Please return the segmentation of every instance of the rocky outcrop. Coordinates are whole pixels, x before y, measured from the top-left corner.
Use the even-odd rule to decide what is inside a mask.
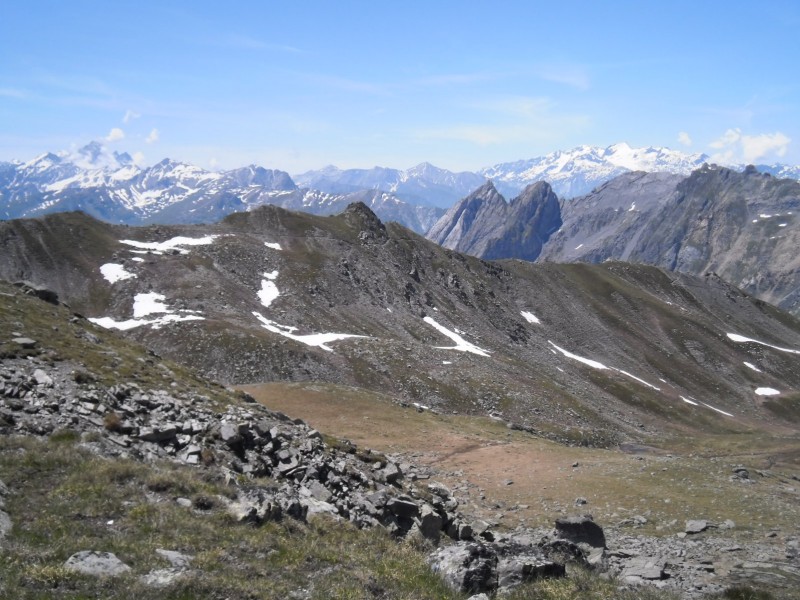
[[[447,248],[486,259],[515,258],[535,261],[548,237],[561,226],[560,210],[557,198],[547,183],[541,182],[529,185],[523,192],[509,203],[499,194],[491,182],[488,182],[450,209],[428,232],[427,238]]]
[[[344,442],[337,448],[324,443],[322,435],[303,422],[269,410],[243,395],[244,404],[232,404],[220,413],[208,397],[141,388],[135,383],[123,382],[107,388],[93,382],[93,378],[67,364],[51,365],[33,355],[25,359],[7,359],[0,364],[0,434],[48,435],[69,430],[82,437],[95,452],[108,457],[149,461],[170,460],[194,467],[219,471],[230,481],[271,477],[275,485],[240,484],[234,499],[220,499],[238,520],[256,524],[285,517],[304,520],[310,515],[324,513],[363,527],[382,526],[399,537],[413,532],[436,541],[443,534],[456,539],[472,539],[472,530],[446,486],[434,483],[426,492],[405,481],[400,466],[383,455]],[[11,522],[7,514],[0,510],[0,534],[9,531]]]

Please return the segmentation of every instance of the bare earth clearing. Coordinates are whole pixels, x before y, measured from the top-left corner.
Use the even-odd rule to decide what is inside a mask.
[[[634,533],[630,518],[643,515],[648,522],[636,526],[635,533],[669,536],[683,531],[687,519],[705,519],[718,523],[731,519],[736,527],[718,532],[737,540],[762,539],[774,530],[786,535],[800,532],[800,439],[759,433],[661,440],[650,445],[610,449],[565,447],[523,432],[509,430],[503,422],[484,418],[436,414],[391,402],[391,398],[356,389],[332,385],[271,383],[242,387],[267,407],[301,418],[318,430],[382,452],[396,454],[419,467],[419,472],[449,485],[461,502],[461,510],[505,528],[547,526],[563,514],[590,513],[604,527],[620,526]],[[750,480],[732,479],[733,467],[743,466],[749,471]],[[577,497],[587,500],[586,505],[576,505]]]

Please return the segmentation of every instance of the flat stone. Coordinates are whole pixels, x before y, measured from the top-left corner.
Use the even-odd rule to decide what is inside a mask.
[[[139,440],[158,443],[167,442],[175,438],[177,431],[176,427],[171,427],[159,428],[142,428],[138,436]]]
[[[704,520],[687,520],[685,526],[685,532],[689,534],[694,534],[702,532],[706,530],[709,526],[708,521]]]
[[[188,567],[193,557],[176,551],[161,549],[156,549],[156,553],[163,558],[170,562],[171,566],[177,568],[184,568]]]
[[[312,497],[319,501],[325,502],[329,502],[332,498],[332,494],[324,485],[317,481],[312,481],[306,486],[311,496]]]
[[[414,501],[407,497],[402,496],[400,497],[396,497],[389,500],[385,506],[396,516],[409,518],[419,516],[419,507]]]
[[[33,377],[37,384],[46,387],[52,387],[54,382],[52,378],[42,369],[36,369],[33,373]]]
[[[81,551],[72,555],[63,565],[66,569],[88,575],[100,577],[111,577],[124,574],[132,569],[116,557],[113,553],[96,551]]]
[[[25,349],[31,349],[35,348],[38,343],[37,341],[27,337],[17,337],[12,339],[12,343],[13,342],[21,346]]]
[[[638,557],[630,559],[620,575],[624,578],[631,577],[637,577],[647,580],[659,580],[664,579],[665,575],[664,571],[665,563],[663,560],[646,557]]]

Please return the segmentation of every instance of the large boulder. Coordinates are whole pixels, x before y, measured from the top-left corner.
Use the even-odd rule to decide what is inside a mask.
[[[131,570],[131,568],[110,552],[91,551],[81,551],[71,555],[63,565],[68,570],[99,577],[111,577],[125,574]]]
[[[557,537],[570,541],[576,544],[586,544],[593,548],[606,548],[606,541],[604,532],[602,527],[595,523],[591,516],[586,515],[582,516],[572,516],[557,519],[555,523],[555,529]]]

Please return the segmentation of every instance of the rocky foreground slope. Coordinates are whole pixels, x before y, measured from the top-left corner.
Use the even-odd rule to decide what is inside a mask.
[[[472,506],[459,504],[452,491],[399,456],[391,457],[325,436],[303,423],[262,407],[246,395],[234,393],[124,341],[60,305],[52,292],[0,283],[0,456],[0,543],[6,559],[1,567],[0,592],[22,598],[26,594],[66,597],[83,594],[128,598],[157,593],[162,597],[238,595],[260,598],[284,597],[323,598],[336,590],[389,598],[463,597],[462,593],[525,591],[529,582],[565,576],[568,564],[620,576],[612,585],[618,598],[658,597],[638,586],[655,586],[697,599],[743,581],[787,592],[799,577],[797,537],[787,530],[763,540],[733,541],[724,532],[737,530],[733,522],[689,521],[683,534],[670,539],[638,536],[622,529],[605,529],[586,516],[560,518],[553,529],[504,531],[471,516]],[[369,556],[373,548],[391,560],[401,547],[384,545],[374,536],[357,536],[347,522],[363,530],[375,529],[417,539],[430,555],[428,573],[407,550],[404,564],[391,567],[413,573],[411,581],[381,565],[350,563],[354,549],[325,556],[308,546],[307,538],[322,534],[314,543],[327,548],[325,539],[345,535]],[[756,484],[745,469],[737,469],[733,486],[788,486],[792,481],[776,473],[759,472]],[[259,542],[253,539],[253,525],[267,533]],[[298,563],[286,561],[292,552],[304,559]]]

